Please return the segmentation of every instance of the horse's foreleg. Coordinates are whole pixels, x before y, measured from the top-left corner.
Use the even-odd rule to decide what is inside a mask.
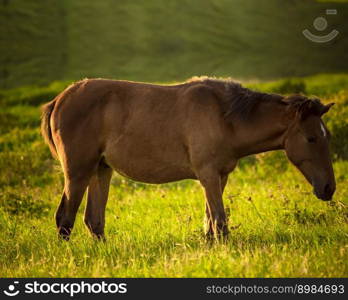
[[[209,171],[200,175],[199,179],[205,190],[206,198],[206,213],[205,228],[207,237],[220,236],[226,237],[228,234],[227,218],[224,209],[222,197],[223,191],[227,182],[227,176],[220,176],[217,172]]]
[[[112,174],[112,169],[105,165],[100,165],[96,173],[90,180],[88,188],[88,195],[87,204],[85,212],[84,222],[92,234],[99,239],[104,239],[105,215],[105,210],[108,197],[109,187]]]

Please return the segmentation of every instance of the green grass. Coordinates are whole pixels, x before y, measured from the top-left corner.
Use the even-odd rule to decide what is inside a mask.
[[[348,151],[346,142],[348,138],[348,75],[338,74],[334,76],[324,74],[311,77],[287,79],[274,82],[251,82],[247,84],[260,90],[290,93],[301,89],[307,93],[321,96],[324,102],[335,101],[336,105],[324,119],[333,134],[334,167],[337,181],[337,190],[334,201],[329,203],[318,200],[311,194],[311,188],[294,167],[289,164],[282,152],[263,154],[243,159],[236,170],[231,174],[224,196],[224,201],[229,215],[231,232],[229,240],[225,243],[207,244],[203,235],[204,199],[202,188],[197,182],[188,180],[164,185],[147,185],[130,181],[117,175],[113,177],[107,209],[106,231],[107,243],[95,241],[89,235],[82,221],[85,199],[78,214],[76,223],[70,242],[58,241],[53,217],[63,186],[62,174],[57,162],[53,160],[39,133],[39,104],[49,100],[65,86],[68,82],[57,82],[45,87],[25,87],[0,92],[0,274],[4,277],[79,277],[83,276],[106,277],[110,276],[127,277],[320,277],[348,277]]]

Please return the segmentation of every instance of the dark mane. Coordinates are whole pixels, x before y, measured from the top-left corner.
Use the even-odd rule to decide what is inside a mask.
[[[321,103],[319,99],[314,98],[312,99],[300,94],[291,95],[286,97],[278,94],[258,92],[242,86],[241,84],[229,79],[223,80],[205,77],[195,77],[188,82],[197,82],[197,81],[205,83],[211,86],[217,85],[224,90],[223,95],[223,99],[221,102],[221,106],[223,114],[226,120],[231,121],[235,116],[245,121],[252,119],[258,105],[266,102],[270,102],[287,105],[289,109],[299,114],[303,118],[307,117],[310,114],[321,115],[325,106]]]
[[[223,109],[224,116],[227,120],[234,116],[240,117],[240,118],[245,120],[250,119],[257,106],[261,103],[272,101],[273,102],[282,102],[283,96],[275,94],[264,93],[252,90],[241,86],[241,84],[233,82],[231,82],[226,85],[226,94]]]

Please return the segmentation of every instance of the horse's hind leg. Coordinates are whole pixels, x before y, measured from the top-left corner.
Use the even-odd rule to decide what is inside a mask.
[[[78,156],[70,151],[61,152],[62,162],[65,182],[64,189],[61,201],[56,213],[56,223],[60,237],[68,241],[71,232],[74,225],[76,214],[81,203],[81,201],[88,185],[90,178],[97,168],[97,163],[98,159],[97,155],[92,156],[87,154]]]
[[[63,193],[60,204],[55,215],[59,236],[66,240],[68,240],[74,224],[76,215],[88,183],[88,179],[86,176],[82,178],[70,178],[65,175],[65,185]]]
[[[110,182],[112,174],[112,169],[103,163],[101,163],[98,168],[97,172],[91,177],[88,188],[88,196],[87,203],[84,220],[86,225],[92,234],[99,239],[104,239],[105,213],[106,204],[108,199],[108,195]]]

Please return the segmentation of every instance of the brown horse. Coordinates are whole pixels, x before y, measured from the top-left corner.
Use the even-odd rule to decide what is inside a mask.
[[[104,236],[105,212],[112,170],[137,181],[160,184],[185,179],[198,179],[205,189],[206,199],[206,231],[208,236],[228,234],[227,223],[222,197],[229,173],[235,168],[239,159],[248,155],[273,150],[284,149],[289,159],[313,186],[315,195],[322,200],[330,200],[335,190],[335,180],[329,150],[330,134],[320,117],[329,110],[331,104],[324,106],[319,100],[297,95],[288,97],[252,91],[235,82],[203,78],[171,86],[99,79],[86,79],[73,84],[43,107],[42,133],[54,156],[58,158],[64,171],[65,185],[62,198],[56,214],[56,222],[60,236],[68,240],[74,223],[76,214],[84,194],[88,187],[88,199],[84,220],[92,234],[100,238]]]

